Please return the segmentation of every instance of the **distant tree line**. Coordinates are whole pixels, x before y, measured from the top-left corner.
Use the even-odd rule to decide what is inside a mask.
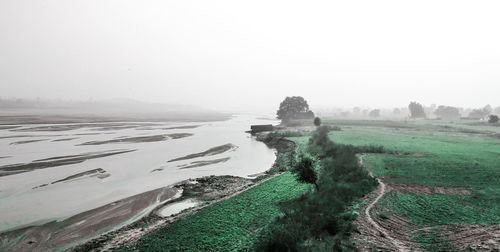
[[[434,104],[425,107],[420,103],[415,101],[411,101],[407,108],[394,108],[392,111],[392,117],[406,117],[412,119],[421,119],[432,118],[432,115],[435,115],[437,119],[451,120],[464,119],[473,119],[480,120],[489,119],[489,115],[500,115],[500,107],[493,108],[489,105],[476,109],[465,109],[457,107],[442,105],[437,106]],[[293,126],[292,120],[312,119],[316,116],[309,108],[307,101],[302,96],[294,96],[290,97],[286,97],[280,104],[277,114],[277,118],[282,120],[283,125]],[[387,111],[383,111],[380,109],[363,109],[359,107],[353,107],[352,112],[348,111],[344,111],[339,108],[326,111],[326,113],[330,113],[330,116],[343,118],[356,117],[363,117],[380,118],[384,112],[384,115],[391,115]]]
[[[459,109],[455,107],[449,106],[444,106],[442,105],[438,107],[434,112],[435,115],[443,119],[452,120],[459,119],[461,116]]]
[[[470,112],[468,117],[474,119],[483,119],[487,116],[492,112],[492,109],[490,105],[486,105],[485,107],[479,109],[475,109]]]

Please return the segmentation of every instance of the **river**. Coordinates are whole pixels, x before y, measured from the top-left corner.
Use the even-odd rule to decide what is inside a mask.
[[[43,125],[16,125],[0,128],[0,189],[0,233],[31,225],[37,225],[55,220],[60,221],[79,213],[128,197],[176,183],[183,180],[210,175],[231,175],[245,177],[268,170],[275,159],[275,152],[243,131],[248,130],[251,124],[276,124],[278,121],[247,115],[237,115],[226,121],[212,122],[168,122],[134,123],[128,122]],[[196,153],[202,153],[218,146],[230,146],[230,148],[204,156],[189,158],[168,162],[170,160]]]

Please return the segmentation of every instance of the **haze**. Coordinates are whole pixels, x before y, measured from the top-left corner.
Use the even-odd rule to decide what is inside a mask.
[[[303,95],[312,107],[331,106],[406,106],[411,99],[426,104],[479,107],[489,103],[497,107],[500,90],[500,34],[498,30],[500,5],[498,1],[233,1],[137,1],[125,0],[105,1],[89,0],[75,1],[53,0],[1,0],[0,8],[0,96],[25,98],[106,99],[120,97],[152,102],[188,104],[221,110],[255,111],[274,110],[286,95]]]

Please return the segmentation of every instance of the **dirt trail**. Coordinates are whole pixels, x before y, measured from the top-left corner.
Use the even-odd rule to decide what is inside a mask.
[[[386,238],[393,244],[397,251],[406,252],[412,251],[406,247],[403,243],[396,239],[395,239],[388,234],[387,230],[376,223],[372,218],[370,214],[370,211],[386,192],[386,185],[379,179],[377,179],[379,186],[377,189],[377,195],[375,199],[369,204],[365,210],[365,214],[367,217],[368,222],[379,232],[380,232],[381,236]],[[359,164],[363,166],[363,154],[360,158]],[[369,175],[373,177],[373,175],[370,171]]]

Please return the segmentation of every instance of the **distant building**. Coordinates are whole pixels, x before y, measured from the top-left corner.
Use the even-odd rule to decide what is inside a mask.
[[[274,130],[274,126],[270,124],[266,125],[251,125],[251,129],[250,133],[253,134],[261,132],[272,131]]]

